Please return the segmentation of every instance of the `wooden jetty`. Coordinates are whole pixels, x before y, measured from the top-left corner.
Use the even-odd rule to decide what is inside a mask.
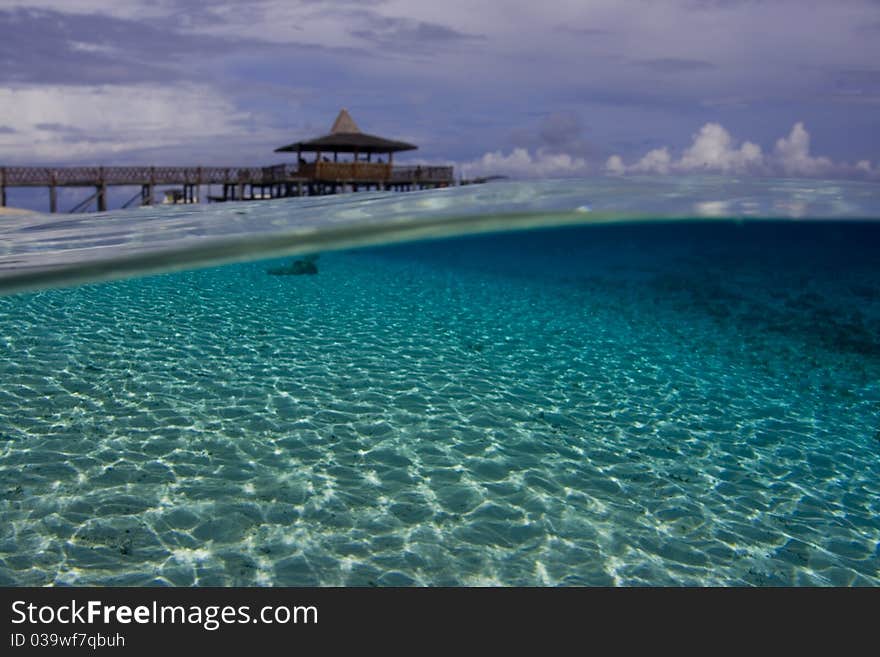
[[[390,140],[360,132],[347,111],[342,109],[328,135],[278,148],[275,152],[297,152],[297,163],[261,167],[229,167],[207,166],[181,167],[146,166],[82,167],[0,167],[0,206],[7,206],[7,187],[45,187],[49,189],[50,212],[58,212],[57,188],[62,187],[87,187],[95,191],[70,211],[75,212],[88,207],[94,202],[99,212],[108,210],[107,191],[109,186],[140,186],[140,192],[123,205],[153,205],[157,186],[180,186],[169,197],[176,203],[199,203],[203,186],[222,185],[222,195],[208,195],[207,201],[256,200],[376,189],[402,191],[450,186],[455,183],[452,166],[394,166],[393,153],[418,148],[405,142]],[[306,161],[304,154],[314,155],[312,161]]]

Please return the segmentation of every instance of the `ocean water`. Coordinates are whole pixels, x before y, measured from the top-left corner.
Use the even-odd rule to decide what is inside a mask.
[[[95,215],[59,225],[54,217],[7,225],[0,263],[0,360],[0,585],[751,585],[880,585],[880,228],[877,187],[825,183],[692,180],[496,186],[444,191]],[[279,252],[318,253],[315,275],[274,275],[300,256],[254,259]],[[256,231],[263,216],[266,238],[235,251],[228,244]],[[410,229],[421,220],[431,226],[427,235]],[[529,230],[498,232],[506,222]]]

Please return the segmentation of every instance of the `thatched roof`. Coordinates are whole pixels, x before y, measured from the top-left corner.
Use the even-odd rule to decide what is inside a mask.
[[[391,140],[361,132],[349,114],[346,109],[342,109],[334,122],[329,134],[318,138],[294,143],[275,149],[275,152],[347,152],[374,153],[386,153],[418,149],[415,145],[400,141]]]
[[[331,128],[330,134],[357,134],[361,132],[360,130],[348,112],[344,107],[339,113]]]

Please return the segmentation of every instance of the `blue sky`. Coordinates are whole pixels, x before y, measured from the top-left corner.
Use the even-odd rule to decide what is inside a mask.
[[[541,2],[510,0],[336,0],[211,0],[0,0],[0,164],[268,164],[284,160],[274,147],[327,132],[339,108],[346,107],[364,131],[419,144],[408,160],[455,163],[463,172],[540,176],[716,171],[721,173],[880,179],[880,0],[548,0]]]

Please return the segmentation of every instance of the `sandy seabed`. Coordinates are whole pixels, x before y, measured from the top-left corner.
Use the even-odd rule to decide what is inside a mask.
[[[505,235],[321,255],[316,276],[268,276],[273,261],[0,298],[0,583],[8,585],[880,585],[880,308],[875,229],[840,230],[791,226],[764,232],[723,226],[599,227]]]

